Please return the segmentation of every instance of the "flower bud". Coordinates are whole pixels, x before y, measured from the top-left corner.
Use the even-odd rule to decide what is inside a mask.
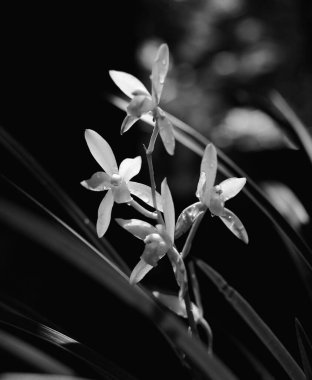
[[[154,267],[157,266],[158,261],[164,256],[169,248],[168,246],[161,236],[157,233],[152,233],[146,237],[144,241],[145,245],[145,248],[143,253],[140,258],[146,262],[144,263],[146,263]]]

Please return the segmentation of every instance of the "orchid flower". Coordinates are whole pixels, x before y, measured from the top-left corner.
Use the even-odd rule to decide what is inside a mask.
[[[239,218],[231,211],[225,207],[225,202],[232,198],[239,193],[246,183],[246,178],[237,178],[235,177],[224,180],[219,185],[214,185],[217,169],[217,153],[214,145],[210,143],[206,146],[201,163],[200,176],[197,188],[196,195],[198,197],[199,201],[188,207],[183,211],[178,219],[176,227],[176,238],[186,231],[200,213],[208,209],[213,216],[218,216],[230,230],[235,235],[247,244],[248,242],[248,236],[245,228]]]
[[[141,118],[145,114],[152,113],[154,119],[159,130],[160,135],[166,150],[169,154],[173,155],[175,146],[175,142],[173,130],[173,126],[166,114],[159,106],[160,99],[167,74],[169,66],[169,50],[167,44],[163,44],[159,47],[152,69],[151,77],[152,91],[151,95],[141,81],[132,75],[121,71],[110,70],[109,73],[114,82],[131,100],[127,108],[127,115],[123,121],[121,128],[121,134],[122,134],[131,128],[133,124]]]
[[[90,179],[82,181],[81,185],[90,190],[97,191],[101,191],[108,190],[99,206],[97,223],[96,228],[98,236],[102,237],[106,232],[111,220],[111,213],[114,202],[119,203],[129,203],[133,202],[131,194],[135,195],[149,205],[153,206],[150,187],[130,180],[140,172],[142,161],[140,156],[133,158],[128,158],[123,160],[118,168],[114,154],[109,144],[95,131],[88,129],[85,132],[85,138],[90,151],[94,158],[104,171],[96,172]],[[162,210],[160,195],[156,193],[157,199],[157,206],[160,211]]]
[[[141,220],[135,219],[126,220],[122,219],[116,219],[117,222],[125,229],[136,237],[144,241],[145,245],[145,248],[140,258],[140,260],[133,270],[130,277],[130,283],[135,284],[141,281],[144,277],[153,267],[157,266],[159,260],[167,254],[172,264],[177,282],[180,287],[183,295],[186,282],[186,272],[183,260],[174,246],[175,212],[170,190],[165,179],[162,183],[161,188],[161,194],[165,223],[166,224],[157,224],[155,227],[149,223]]]

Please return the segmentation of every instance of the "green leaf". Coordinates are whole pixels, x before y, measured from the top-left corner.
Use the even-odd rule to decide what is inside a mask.
[[[305,380],[305,375],[299,366],[284,346],[265,322],[261,318],[251,306],[235,289],[228,285],[225,279],[214,269],[202,260],[197,260],[196,262],[199,267],[218,289],[228,302],[258,337],[284,369],[288,375],[293,380]]]

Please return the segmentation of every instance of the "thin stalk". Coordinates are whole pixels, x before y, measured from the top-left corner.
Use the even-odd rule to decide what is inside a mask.
[[[154,149],[155,144],[159,131],[157,124],[156,124],[153,130],[149,143],[148,147],[146,150],[146,154],[150,179],[151,187],[151,191],[152,195],[153,205],[157,213],[157,218],[159,223],[164,225],[164,221],[160,212],[157,207],[156,196],[156,186],[153,167],[152,156]]]
[[[199,285],[197,277],[195,271],[195,269],[193,261],[190,261],[188,264],[189,271],[191,280],[192,288],[194,294],[196,305],[202,313],[203,311],[202,303],[201,298]]]
[[[157,212],[152,212],[146,209],[134,200],[130,200],[132,201],[128,202],[128,205],[131,206],[145,216],[152,219],[158,219],[158,215]]]
[[[195,321],[194,316],[192,310],[191,302],[189,292],[188,287],[187,285],[183,296],[186,308],[187,315],[191,331],[193,336],[196,336],[198,339],[199,337],[198,330]]]
[[[199,324],[202,326],[206,333],[207,337],[208,354],[212,355],[213,353],[213,335],[212,330],[210,326],[207,321],[203,318],[199,319]]]
[[[192,226],[189,233],[185,243],[181,254],[183,260],[184,259],[185,259],[187,255],[188,255],[192,245],[193,240],[199,226],[202,219],[205,214],[206,210],[199,213]]]

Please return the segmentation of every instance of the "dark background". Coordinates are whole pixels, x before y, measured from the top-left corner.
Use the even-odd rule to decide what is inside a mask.
[[[279,90],[308,127],[312,120],[310,103],[312,86],[311,45],[311,6],[309,1],[232,2],[238,7],[231,10],[228,1],[162,1],[109,2],[100,8],[29,8],[3,9],[1,16],[0,122],[40,163],[56,180],[92,221],[96,222],[97,209],[103,194],[88,192],[78,184],[99,169],[87,148],[83,135],[85,127],[94,129],[110,143],[119,162],[126,157],[143,156],[143,168],[136,180],[143,182],[148,181],[143,145],[148,143],[148,135],[140,123],[122,137],[119,132],[124,113],[106,101],[109,94],[121,95],[108,76],[108,69],[122,70],[138,76],[148,87],[148,71],[141,66],[137,58],[142,47],[148,41],[168,42],[174,67],[168,77],[173,81],[181,81],[181,95],[168,102],[168,110],[195,127],[208,137],[213,135],[219,144],[218,127],[228,112],[235,107],[263,109],[263,100],[272,88]],[[100,289],[71,267],[29,243],[4,226],[2,242],[1,275],[2,292],[13,296],[29,305],[83,342],[90,344],[140,378],[145,378],[143,368],[153,367],[153,373],[146,378],[161,376],[162,366],[155,366],[155,362],[169,363],[178,371],[179,366],[168,348],[160,352],[155,348],[163,339],[150,323],[126,308],[108,294],[103,295]],[[298,317],[310,333],[311,309],[294,265],[272,225],[243,194],[231,201],[230,207],[243,221],[249,233],[250,244],[246,247],[226,230],[219,220],[206,217],[200,228],[193,250],[194,254],[210,263],[249,301],[295,356],[299,359],[295,336],[294,317]],[[298,196],[310,214],[311,167],[304,153],[278,145],[273,148],[247,148],[244,142],[225,145],[225,150],[255,181],[276,180],[286,183]],[[233,358],[234,343],[229,343],[229,334],[240,339],[277,371],[274,361],[209,283],[200,275],[206,315],[216,333],[216,351],[239,372],[241,363]],[[155,151],[156,178],[158,185],[165,176],[173,193],[177,214],[190,203],[197,201],[193,194],[197,184],[200,158],[179,145],[174,158],[168,157],[160,144]],[[1,148],[1,172],[20,185],[61,216],[67,218],[59,207],[7,152]],[[136,264],[144,246],[112,222],[106,236],[131,268]],[[169,263],[165,260],[142,281],[148,287],[176,291]],[[1,184],[3,197],[31,206],[6,184]],[[222,69],[223,52],[227,52],[239,62],[238,66]],[[99,339],[101,320],[106,328],[111,324],[118,333],[118,339],[111,333]],[[132,217],[131,213],[122,206],[116,206],[113,212],[113,217]],[[301,230],[310,242],[310,224]],[[106,312],[110,305],[114,305],[119,314]]]

